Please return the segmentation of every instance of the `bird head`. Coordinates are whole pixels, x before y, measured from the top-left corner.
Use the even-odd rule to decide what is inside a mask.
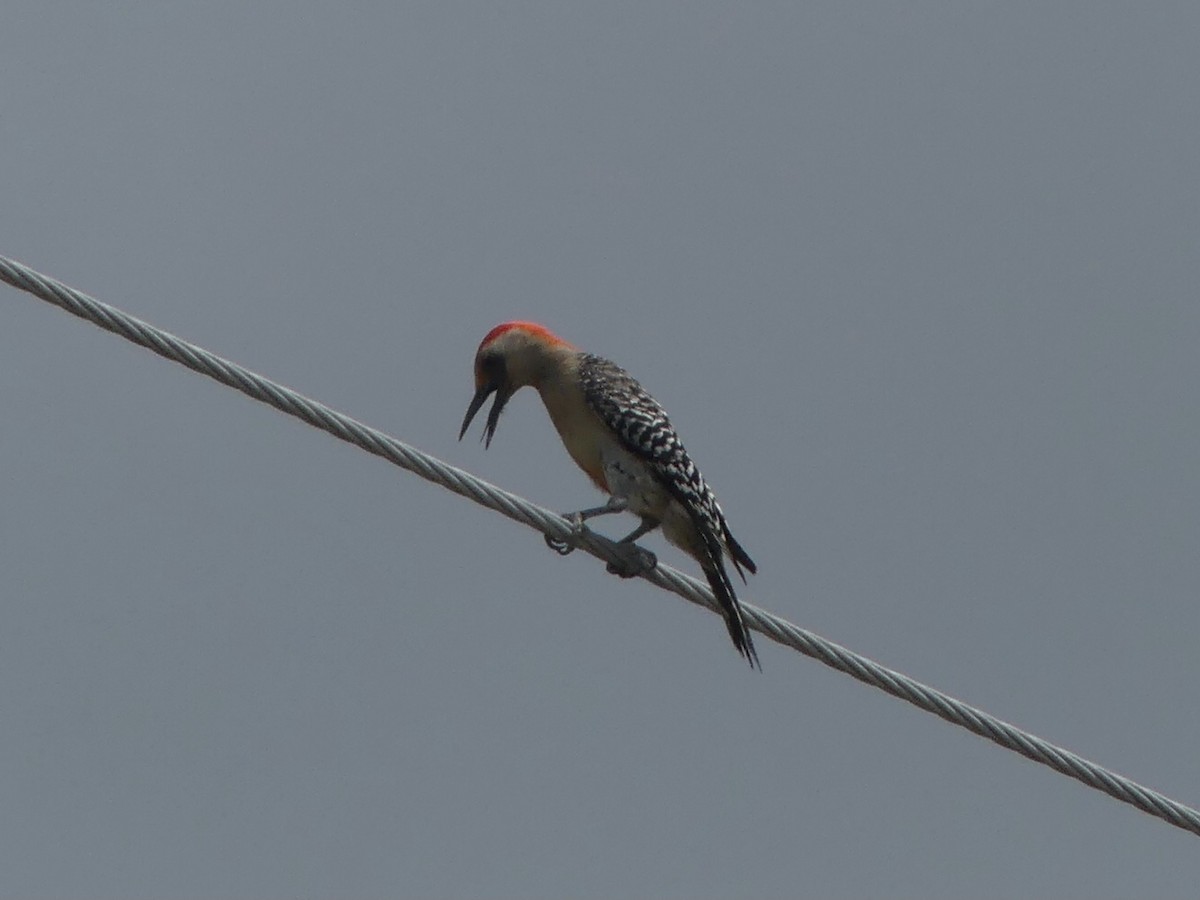
[[[548,353],[572,346],[544,327],[533,322],[514,321],[499,324],[487,334],[479,346],[474,361],[475,393],[469,405],[460,430],[459,441],[464,436],[470,424],[490,395],[496,394],[483,431],[484,446],[488,448],[496,430],[501,412],[516,391],[525,386],[538,384]]]

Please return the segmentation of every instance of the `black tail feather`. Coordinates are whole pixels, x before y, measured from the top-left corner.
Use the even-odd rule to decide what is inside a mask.
[[[751,667],[761,670],[761,664],[754,646],[750,631],[743,616],[741,607],[730,579],[719,554],[715,556],[711,553],[702,568],[711,589],[721,609],[731,639],[736,649],[747,660]]]
[[[743,582],[746,583],[746,578],[743,569],[747,570],[752,574],[758,574],[756,565],[742,546],[736,540],[729,531],[728,526],[724,524],[724,536],[725,542],[736,569]]]

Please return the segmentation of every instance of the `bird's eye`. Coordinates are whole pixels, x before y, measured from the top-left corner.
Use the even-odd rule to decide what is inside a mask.
[[[489,383],[498,385],[506,381],[506,367],[504,357],[498,353],[488,353],[483,356],[480,363],[481,371]]]

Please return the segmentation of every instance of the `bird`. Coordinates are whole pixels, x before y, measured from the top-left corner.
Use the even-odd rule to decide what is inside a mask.
[[[539,324],[527,321],[507,321],[492,328],[481,341],[474,358],[474,392],[459,431],[460,442],[488,397],[495,395],[481,435],[486,448],[490,447],[503,409],[516,392],[527,385],[536,389],[571,459],[609,499],[604,505],[566,514],[578,535],[585,521],[596,516],[627,511],[639,516],[641,524],[617,543],[626,551],[621,563],[608,569],[626,578],[642,574],[657,565],[656,556],[635,546],[634,541],[660,526],[665,538],[697,561],[715,597],[735,648],[753,668],[762,670],[741,605],[725,565],[727,557],[743,581],[758,568],[733,535],[720,504],[684,446],[662,406],[629,373],[610,360],[583,351]],[[564,555],[574,550],[573,543],[546,536],[547,544]]]

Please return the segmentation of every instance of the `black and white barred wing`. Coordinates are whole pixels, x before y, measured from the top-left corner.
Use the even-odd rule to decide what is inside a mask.
[[[648,463],[661,483],[679,503],[687,509],[701,532],[716,536],[723,542],[739,571],[744,567],[752,573],[756,571],[755,564],[733,537],[718,502],[686,450],[663,408],[631,375],[611,361],[587,353],[581,360],[580,375],[586,401],[618,436],[625,448]]]

